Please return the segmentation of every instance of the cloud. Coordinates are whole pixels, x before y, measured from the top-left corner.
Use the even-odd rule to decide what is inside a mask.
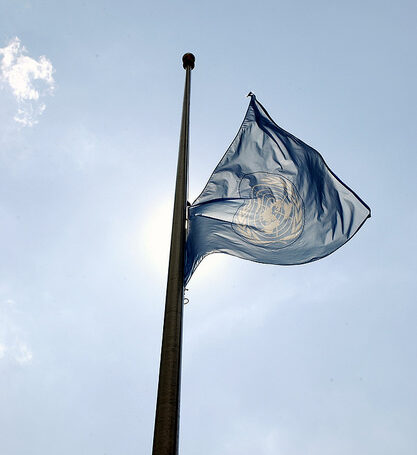
[[[0,361],[10,361],[21,366],[29,364],[33,358],[32,350],[25,340],[25,336],[23,330],[16,322],[19,318],[19,313],[15,307],[15,301],[11,299],[0,301]]]
[[[53,77],[54,69],[51,62],[44,56],[39,57],[38,61],[26,55],[27,51],[21,43],[20,39],[16,37],[5,47],[0,49],[0,56],[1,60],[0,69],[0,79],[4,86],[11,90],[17,102],[18,106],[14,120],[24,126],[32,126],[37,123],[37,119],[44,111],[46,107],[45,103],[40,100],[46,96],[52,94],[55,86],[55,82]]]
[[[33,356],[31,349],[25,344],[24,343],[20,343],[15,349],[14,357],[17,363],[21,365],[23,365],[31,361]]]

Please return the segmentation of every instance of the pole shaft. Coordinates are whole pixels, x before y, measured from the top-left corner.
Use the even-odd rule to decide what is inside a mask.
[[[184,257],[186,234],[186,220],[188,177],[188,151],[191,71],[194,66],[194,61],[184,59],[192,54],[186,54],[183,58],[184,66],[186,73],[180,138],[177,171],[173,216],[170,254],[167,284],[159,377],[152,455],[178,455],[180,400],[181,358],[182,342],[184,279]]]

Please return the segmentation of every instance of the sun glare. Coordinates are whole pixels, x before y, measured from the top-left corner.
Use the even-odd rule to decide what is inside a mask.
[[[172,212],[173,209],[171,201],[167,202],[170,198],[167,197],[164,201],[157,202],[150,211],[147,221],[140,233],[139,240],[139,246],[140,256],[146,259],[146,263],[150,265],[155,273],[166,276],[168,268],[169,251],[171,234]],[[222,254],[212,254],[202,261],[195,273],[195,282],[202,280],[207,283],[214,277],[222,273],[224,269]]]
[[[150,211],[145,224],[140,234],[139,242],[142,253],[141,256],[146,256],[146,263],[152,266],[153,270],[159,274],[166,274],[168,265],[169,250],[171,230],[172,216],[172,203],[168,197],[163,201],[157,202]]]

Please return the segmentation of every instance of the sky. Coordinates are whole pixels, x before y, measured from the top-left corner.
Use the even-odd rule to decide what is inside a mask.
[[[279,125],[321,152],[330,168],[372,208],[372,216],[352,240],[328,257],[314,263],[290,267],[257,264],[218,253],[203,260],[188,286],[184,323],[180,455],[353,455],[415,455],[417,451],[417,421],[416,242],[416,131],[417,81],[415,2],[357,1],[190,1],[0,0],[0,453],[6,455],[127,455],[151,453],[172,209],[184,79],[181,57],[186,51],[196,54],[196,66],[192,73],[189,200],[194,201],[237,132],[248,104],[247,92],[252,91]]]

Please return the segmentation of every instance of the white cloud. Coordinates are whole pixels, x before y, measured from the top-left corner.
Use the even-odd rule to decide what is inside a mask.
[[[51,62],[44,56],[39,57],[38,61],[26,55],[27,51],[21,43],[20,39],[16,37],[5,47],[0,49],[1,64],[0,65],[0,79],[6,87],[10,89],[16,99],[18,106],[14,120],[24,126],[32,126],[37,123],[37,119],[44,111],[47,106],[39,100],[45,96],[52,94],[55,86],[55,82],[53,76],[54,69]]]
[[[32,360],[33,355],[31,350],[26,344],[22,343],[20,343],[16,348],[15,350],[14,357],[17,363],[21,365],[28,363]]]
[[[16,307],[15,301],[11,299],[0,301],[0,360],[16,363],[21,366],[29,364],[33,357],[32,350],[26,341],[24,331],[19,323],[18,324],[21,315]]]

